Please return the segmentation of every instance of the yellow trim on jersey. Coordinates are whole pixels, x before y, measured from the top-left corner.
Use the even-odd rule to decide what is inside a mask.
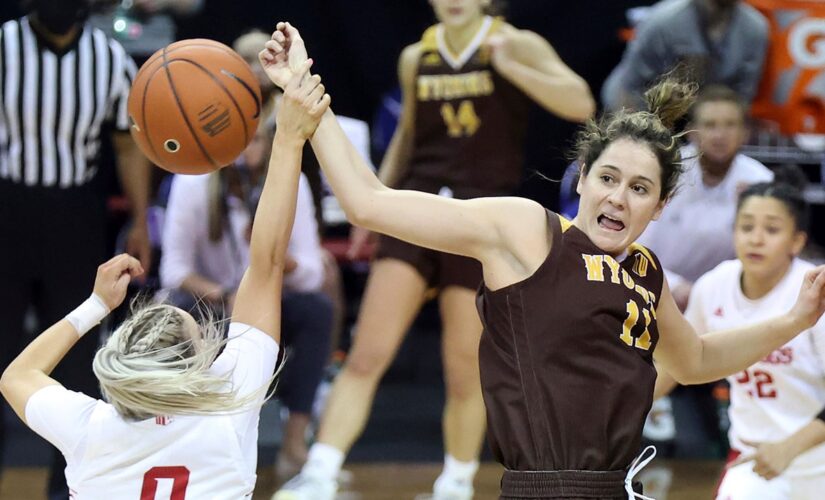
[[[438,50],[437,38],[436,33],[438,24],[431,26],[425,30],[422,36],[421,41],[421,48],[422,52],[429,52]]]
[[[628,248],[628,254],[631,254],[635,252],[641,253],[643,255],[647,258],[654,270],[658,270],[655,261],[652,256],[648,249],[642,245],[638,243],[632,243]]]
[[[564,233],[573,225],[572,222],[561,215],[557,214],[560,222],[561,228],[562,233]]]

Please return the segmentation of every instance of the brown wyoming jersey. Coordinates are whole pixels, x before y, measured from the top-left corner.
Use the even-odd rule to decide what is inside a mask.
[[[431,181],[451,188],[460,187],[474,188],[485,194],[507,194],[517,187],[521,179],[524,134],[526,129],[528,98],[494,70],[491,64],[489,51],[483,47],[484,40],[503,25],[503,20],[486,17],[479,31],[462,54],[455,55],[448,49],[444,39],[443,26],[435,25],[426,30],[421,40],[421,51],[415,83],[416,111],[413,152],[408,177]]]
[[[481,379],[488,416],[490,445],[497,459],[510,470],[521,471],[585,470],[592,471],[618,471],[626,468],[638,452],[646,414],[650,409],[656,375],[652,357],[658,338],[656,309],[663,284],[663,269],[653,254],[639,245],[631,245],[625,258],[615,258],[604,253],[578,228],[548,210],[548,230],[552,232],[552,249],[539,269],[527,279],[495,291],[482,287],[477,300],[484,327],[480,348]]]

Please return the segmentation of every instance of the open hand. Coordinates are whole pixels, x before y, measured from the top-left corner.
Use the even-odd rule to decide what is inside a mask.
[[[101,298],[110,311],[118,307],[124,300],[127,292],[128,285],[132,278],[143,274],[144,270],[139,260],[127,254],[121,254],[98,266],[93,292]]]
[[[279,22],[270,40],[266,42],[264,49],[259,54],[259,60],[268,77],[281,89],[285,89],[291,78],[302,64],[307,60],[307,54],[304,42],[297,29],[292,26],[287,22]]]

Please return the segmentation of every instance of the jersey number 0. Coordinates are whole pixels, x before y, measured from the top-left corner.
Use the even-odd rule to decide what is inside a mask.
[[[168,466],[166,467],[154,467],[145,473],[142,486],[140,500],[156,500],[156,496],[157,492],[159,479],[172,479],[172,490],[169,500],[185,500],[186,496],[186,490],[189,480],[190,472],[185,466]]]

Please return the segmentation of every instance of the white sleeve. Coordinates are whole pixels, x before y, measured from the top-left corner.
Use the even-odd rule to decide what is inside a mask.
[[[702,335],[709,332],[705,319],[705,309],[704,305],[708,291],[708,281],[706,277],[700,277],[692,287],[684,316],[693,327],[698,335]]]
[[[278,355],[279,347],[273,338],[256,328],[239,322],[232,322],[229,327],[228,336],[229,340],[220,356],[216,359],[211,368],[212,373],[223,374],[231,372],[231,378],[233,389],[237,391],[239,397],[243,397],[258,390],[273,374]]]
[[[221,355],[216,359],[211,368],[212,373],[223,374],[231,372],[232,385],[240,398],[260,389],[273,376],[278,356],[279,347],[274,339],[260,330],[242,323],[232,322],[229,327],[228,338],[230,339]],[[255,446],[260,413],[259,405],[264,401],[265,391],[260,391],[259,402],[245,412],[229,415],[243,450]]]
[[[25,415],[28,426],[39,435],[48,441],[63,453],[68,464],[80,457],[75,457],[78,446],[85,437],[90,417],[99,401],[82,393],[71,391],[60,385],[50,385],[39,390],[29,397],[25,407]]]
[[[162,253],[159,272],[161,286],[165,288],[178,288],[185,278],[196,272],[196,249],[199,220],[207,216],[206,210],[200,201],[204,194],[199,192],[201,185],[179,175],[175,175],[172,181],[170,192],[164,219],[162,242]]]
[[[324,276],[323,261],[317,223],[311,190],[306,178],[302,173],[299,183],[295,219],[289,243],[288,250],[289,255],[296,260],[297,266],[294,270],[284,276],[284,287],[289,290],[301,292],[308,292],[317,291],[322,285]]]

